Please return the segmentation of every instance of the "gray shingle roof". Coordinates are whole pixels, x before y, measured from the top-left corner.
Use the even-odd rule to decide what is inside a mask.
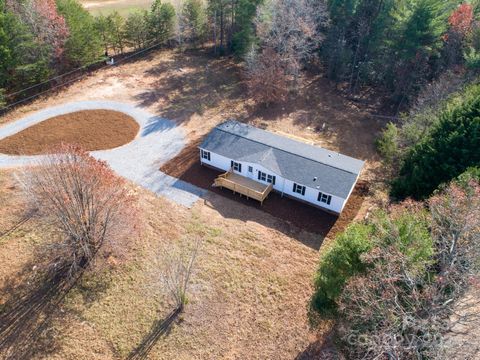
[[[267,169],[291,181],[346,199],[360,172],[365,162],[326,149],[310,145],[245,124],[230,120],[219,125],[211,131],[199,147],[234,160],[255,163],[261,165]]]

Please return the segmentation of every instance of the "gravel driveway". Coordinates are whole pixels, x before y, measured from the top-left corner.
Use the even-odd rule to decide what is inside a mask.
[[[104,160],[120,175],[154,192],[159,195],[164,196],[186,207],[191,207],[206,191],[200,188],[167,175],[158,170],[161,165],[179,153],[185,145],[185,140],[183,132],[174,122],[157,116],[153,116],[144,110],[129,104],[104,101],[87,101],[66,104],[41,111],[7,125],[0,127],[0,139],[10,136],[40,122],[52,117],[76,111],[102,109],[119,111],[131,116],[140,124],[140,132],[132,142],[117,148],[109,150],[97,151],[91,153],[95,158]],[[38,161],[41,156],[12,156],[0,154],[0,168],[24,166]]]

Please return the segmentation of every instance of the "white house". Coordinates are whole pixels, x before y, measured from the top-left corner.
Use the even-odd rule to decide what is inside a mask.
[[[221,124],[214,128],[199,147],[202,165],[207,165],[217,169],[227,171],[231,170],[237,174],[264,184],[272,184],[274,191],[335,213],[341,213],[357,181],[365,162],[323,148],[314,146],[285,137],[245,124],[231,120]]]

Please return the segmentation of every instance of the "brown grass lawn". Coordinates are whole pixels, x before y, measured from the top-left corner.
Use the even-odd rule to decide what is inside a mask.
[[[32,338],[22,336],[20,341],[35,353],[34,358],[63,359],[125,359],[141,344],[154,344],[149,356],[153,359],[275,359],[309,358],[311,350],[321,345],[322,338],[309,328],[306,309],[312,290],[312,280],[318,259],[318,249],[325,240],[323,236],[230,197],[211,192],[190,210],[137,188],[146,229],[140,238],[131,240],[131,249],[126,260],[95,276],[86,275],[51,312],[50,317],[43,313],[33,320],[42,324],[41,332]],[[302,94],[281,105],[262,108],[245,95],[237,63],[230,59],[214,59],[202,52],[159,51],[137,61],[100,71],[56,94],[17,109],[0,119],[0,124],[14,120],[46,107],[79,100],[115,100],[142,106],[154,114],[172,119],[183,128],[191,145],[196,142],[218,123],[231,117],[271,130],[303,138],[314,143],[366,160],[368,165],[361,180],[370,183],[370,192],[365,194],[356,218],[361,218],[374,203],[378,168],[373,142],[382,124],[369,117],[367,111],[342,99],[324,79],[317,75],[307,76]],[[54,236],[49,228],[32,219],[22,223],[24,216],[20,190],[14,179],[14,169],[0,171],[0,320],[10,309],[34,272],[35,246]],[[167,333],[162,333],[160,324],[173,308],[155,282],[155,255],[161,244],[177,242],[183,237],[193,238],[200,235],[203,242],[186,312],[177,319]]]
[[[69,293],[65,301],[58,310],[61,317],[55,319],[45,331],[56,336],[53,344],[50,338],[47,347],[41,338],[33,341],[39,356],[62,359],[95,358],[124,358],[150,333],[155,322],[165,317],[172,308],[159,288],[153,285],[155,278],[155,255],[161,243],[173,242],[184,236],[191,237],[200,236],[204,239],[200,253],[198,270],[194,277],[189,306],[169,334],[159,340],[151,353],[152,358],[166,359],[221,358],[292,358],[305,349],[311,339],[306,316],[306,305],[311,292],[311,277],[317,258],[317,251],[303,244],[312,241],[313,235],[281,228],[277,221],[268,214],[252,209],[262,223],[224,217],[216,210],[201,203],[188,210],[140,190],[141,206],[147,226],[141,239],[132,239],[133,249],[127,261],[98,276],[89,275]],[[42,242],[43,235],[51,233],[48,228],[39,228],[36,219],[31,221],[1,239],[0,266],[0,304],[9,304],[16,295],[16,287],[28,278],[34,256],[33,247]],[[3,191],[0,201],[9,205],[18,203],[17,189]],[[231,200],[224,200],[224,206],[239,213],[244,206]],[[4,187],[12,182],[11,175],[3,170],[0,185]],[[22,218],[19,214],[10,218],[12,224]]]
[[[34,155],[47,153],[53,148],[63,143],[74,143],[89,151],[110,149],[115,148],[130,142],[135,138],[139,130],[139,124],[131,117],[121,112],[106,110],[85,110],[58,116],[51,118],[4,139],[0,140],[0,153],[12,155]]]

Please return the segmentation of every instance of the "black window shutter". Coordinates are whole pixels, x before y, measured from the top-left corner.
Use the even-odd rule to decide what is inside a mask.
[[[242,164],[240,163],[238,163],[238,171],[241,172],[242,172]]]
[[[305,189],[306,189],[304,185],[302,188],[302,195],[305,195]]]
[[[258,171],[258,180],[261,180],[261,171]]]
[[[331,198],[333,197],[329,196],[328,196],[327,200],[327,204],[330,205],[331,202]]]
[[[295,182],[293,185],[293,192],[297,192],[296,191],[297,184]]]
[[[275,185],[276,178],[274,175],[272,178],[272,184]]]
[[[209,151],[208,153],[207,151],[207,155],[209,162],[211,159],[211,157],[209,156],[211,156]]]
[[[234,165],[234,161],[232,160],[231,160],[231,165],[232,169]]]

